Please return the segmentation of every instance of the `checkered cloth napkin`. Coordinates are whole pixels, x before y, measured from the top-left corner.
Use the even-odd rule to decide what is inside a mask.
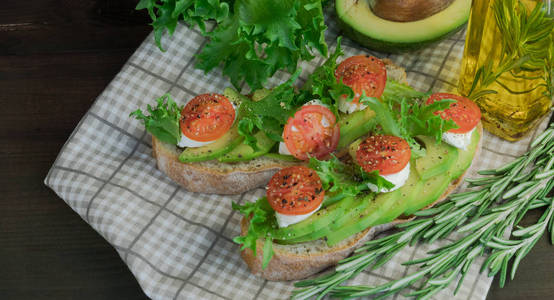
[[[195,30],[180,25],[172,38],[165,37],[164,44],[169,51],[158,51],[151,34],[142,44],[81,120],[61,150],[44,182],[52,189],[115,248],[136,278],[146,294],[153,299],[269,299],[286,298],[293,289],[293,282],[270,282],[251,274],[239,256],[239,246],[232,242],[232,238],[238,235],[240,215],[231,210],[231,202],[254,201],[265,193],[262,188],[233,196],[212,195],[188,192],[173,182],[157,169],[151,154],[151,137],[139,122],[128,117],[130,112],[152,103],[158,97],[168,92],[181,104],[201,93],[221,91],[230,84],[217,70],[206,75],[194,68],[194,57],[207,41]],[[399,55],[387,55],[370,52],[347,39],[342,39],[346,56],[368,52],[379,57],[387,57],[406,69],[409,83],[419,90],[448,91],[456,88],[458,70],[464,44],[464,31],[436,45],[418,52]],[[516,143],[507,142],[486,133],[482,151],[472,170],[495,168],[526,152],[531,139],[546,127],[546,121],[526,138]],[[374,271],[367,271],[358,275],[350,284],[376,285],[413,272],[415,267],[405,267],[400,263],[424,256],[427,251],[442,245],[445,241],[405,248],[388,264]],[[485,299],[492,279],[478,272],[480,264],[476,263],[469,272],[458,294],[453,296],[454,286],[435,296],[436,299]],[[339,31],[332,16],[328,21],[327,42],[334,49]],[[311,62],[302,64],[302,80],[325,59],[318,57]],[[287,74],[279,73],[268,83],[273,86],[288,78]],[[399,294],[392,299],[403,298]]]

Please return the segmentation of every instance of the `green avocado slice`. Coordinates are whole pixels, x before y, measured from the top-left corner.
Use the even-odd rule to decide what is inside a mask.
[[[278,241],[278,243],[285,244],[292,244],[310,241],[319,239],[325,236],[331,232],[331,228],[335,226],[337,222],[342,219],[347,215],[351,215],[355,212],[358,212],[365,209],[372,200],[374,195],[370,193],[369,197],[363,197],[360,199],[355,199],[352,197],[347,197],[344,199],[340,200],[341,205],[344,209],[342,214],[336,215],[330,221],[328,225],[307,234],[299,236],[300,235],[295,235],[295,237],[291,239]]]
[[[336,0],[336,8],[339,24],[342,28],[345,34],[355,41],[368,48],[383,52],[394,53],[418,49],[444,38],[456,32],[464,26],[468,19],[471,5],[471,0],[455,0],[445,9],[435,14],[423,19],[411,22],[396,22],[383,19],[374,14],[369,6],[368,1],[350,0]]]
[[[298,223],[283,228],[279,228],[271,231],[270,235],[273,239],[280,240],[285,240],[292,239],[306,235],[319,230],[327,226],[336,218],[343,214],[346,208],[350,207],[352,202],[354,202],[354,197],[346,197],[346,198],[336,203],[321,209],[306,219]]]
[[[472,135],[470,144],[467,148],[467,150],[457,149],[456,147],[456,155],[454,160],[448,169],[441,173],[418,183],[420,190],[417,197],[413,201],[409,202],[404,213],[404,215],[408,216],[434,202],[437,201],[452,182],[454,180],[458,180],[460,176],[464,173],[471,164],[477,148],[480,138],[479,132],[475,130]],[[443,142],[438,147],[445,149],[452,149],[453,147]],[[425,157],[417,159],[416,162]]]
[[[417,138],[425,144],[426,151],[426,155],[415,160],[415,167],[422,180],[426,180],[436,176],[439,176],[446,173],[455,163],[458,157],[458,149],[443,142],[441,144],[437,144],[434,138],[426,136],[420,136]]]
[[[332,246],[353,235],[364,230],[369,227],[378,224],[377,222],[383,215],[385,213],[396,204],[395,197],[399,192],[398,190],[391,192],[378,194],[368,207],[357,216],[351,219],[339,229],[333,231],[326,236],[328,245]]]
[[[474,130],[473,135],[472,133],[471,141],[469,145],[466,150],[458,149],[458,155],[457,159],[455,163],[455,167],[452,171],[450,175],[452,179],[456,179],[462,175],[470,166],[472,162],[478,146],[479,145],[480,137],[478,130]]]
[[[239,145],[229,152],[218,158],[220,162],[228,163],[244,161],[247,161],[259,156],[263,155],[270,151],[272,147],[276,142],[268,137],[263,131],[259,131],[253,135],[257,141],[258,150],[255,151],[252,147],[244,143]]]
[[[339,151],[346,148],[355,140],[371,131],[376,125],[377,121],[375,117],[375,112],[369,108],[349,114],[341,114],[341,117],[338,122],[340,130],[340,137],[337,149]]]
[[[451,181],[449,176],[445,173],[431,178],[425,181],[419,182],[420,193],[415,199],[408,204],[404,212],[404,215],[408,216],[430,204],[436,201],[444,192],[450,184]]]
[[[193,148],[187,148],[181,153],[178,160],[184,163],[205,161],[215,159],[219,157],[224,154],[229,152],[239,145],[244,140],[243,136],[239,135],[237,127],[235,123],[231,129],[220,138],[213,143],[201,147]]]
[[[273,159],[280,160],[286,162],[301,162],[301,160],[295,158],[294,156],[290,155],[285,155],[277,153],[269,152],[270,153],[265,153],[263,156]]]

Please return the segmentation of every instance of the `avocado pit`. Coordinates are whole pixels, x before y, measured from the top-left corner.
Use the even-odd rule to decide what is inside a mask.
[[[410,22],[424,19],[446,9],[454,0],[369,0],[370,7],[375,14],[376,15],[384,19],[397,22]]]

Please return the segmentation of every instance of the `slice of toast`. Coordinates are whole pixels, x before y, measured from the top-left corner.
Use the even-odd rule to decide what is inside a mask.
[[[231,163],[221,163],[216,160],[194,163],[182,163],[177,159],[181,151],[174,145],[165,143],[152,136],[152,153],[157,162],[157,167],[166,174],[173,180],[188,190],[194,192],[221,194],[239,194],[255,188],[265,186],[274,173],[282,168],[298,164],[298,162],[288,162],[263,156],[255,158],[247,162]],[[406,83],[406,74],[404,69],[396,65],[388,59],[384,59],[388,77],[400,82]]]
[[[297,162],[288,162],[263,156],[255,158],[249,161],[230,164],[228,163],[221,163],[215,160],[193,163],[181,163],[178,159],[180,152],[176,146],[162,142],[153,136],[152,141],[153,155],[156,159],[158,168],[172,179],[189,191],[203,193],[226,194],[239,194],[266,184],[274,173],[285,167],[298,164]]]
[[[264,240],[257,240],[257,253],[256,257],[251,249],[246,249],[241,252],[241,256],[253,273],[266,279],[274,281],[303,279],[337,263],[349,255],[357,248],[363,245],[363,243],[374,238],[377,234],[390,229],[397,224],[413,219],[413,217],[409,218],[399,218],[389,223],[371,227],[331,247],[327,246],[326,241],[319,240],[291,245],[284,245],[273,243],[273,256],[267,267],[262,270],[262,263]],[[427,208],[431,207],[442,201],[462,183],[467,170],[466,172],[452,182],[438,200],[426,207]],[[248,232],[249,223],[247,218],[243,218],[241,222],[241,234],[244,235]],[[474,162],[478,154],[482,141],[483,129],[480,122],[477,128],[481,138],[474,157]]]

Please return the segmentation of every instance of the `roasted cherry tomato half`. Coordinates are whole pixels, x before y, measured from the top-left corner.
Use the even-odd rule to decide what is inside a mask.
[[[180,128],[183,134],[187,137],[193,140],[203,142],[212,141],[217,139],[227,132],[231,127],[234,122],[235,116],[235,109],[227,97],[219,94],[203,94],[197,96],[188,102],[181,111]]]
[[[411,155],[411,151],[407,141],[402,138],[396,136],[380,135],[372,135],[365,139],[360,145],[356,153],[356,159],[358,164],[367,172],[378,170],[380,175],[386,175],[396,173],[402,170],[409,162]]]
[[[288,149],[294,157],[303,160],[307,160],[310,156],[320,159],[324,159],[337,148],[340,135],[340,130],[334,114],[327,108],[321,105],[305,105],[290,118],[284,128],[283,137],[285,143]]]
[[[359,55],[350,57],[341,62],[335,71],[335,76],[338,82],[342,79],[344,84],[352,88],[355,95],[352,103],[358,103],[363,91],[367,97],[380,97],[385,89],[387,75],[385,64],[379,59],[375,57],[367,55]]]
[[[316,209],[322,202],[325,194],[322,185],[321,181],[317,173],[313,170],[304,166],[293,166],[282,169],[273,175],[267,187],[267,199],[272,208],[279,213],[289,215],[297,215],[310,213]]]
[[[472,130],[479,122],[481,118],[481,112],[478,106],[472,101],[462,96],[446,93],[435,93],[428,98],[426,103],[430,104],[436,101],[447,99],[452,99],[458,101],[451,104],[449,108],[435,113],[439,115],[446,120],[452,120],[457,124],[459,128],[449,130],[449,132],[456,133],[466,133]]]

